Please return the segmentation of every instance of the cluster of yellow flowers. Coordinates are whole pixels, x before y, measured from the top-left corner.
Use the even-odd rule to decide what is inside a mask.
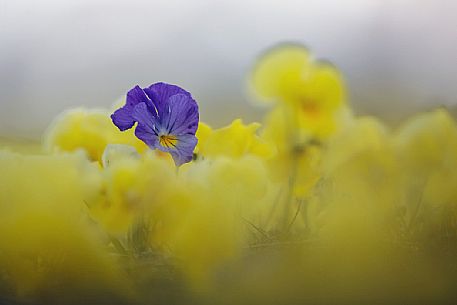
[[[226,127],[214,129],[203,123],[199,124],[194,160],[177,169],[169,155],[151,150],[131,132],[120,132],[111,122],[108,110],[73,110],[61,115],[46,133],[42,153],[14,153],[14,146],[0,152],[0,299],[45,304],[143,304],[158,303],[239,304],[287,304],[308,302],[312,304],[371,303],[388,301],[438,303],[452,300],[457,278],[457,154],[457,125],[445,108],[413,116],[397,128],[391,129],[375,117],[353,115],[346,99],[345,87],[339,71],[329,63],[314,59],[301,45],[282,45],[262,54],[248,79],[257,100],[271,104],[263,123],[244,124],[239,118]]]

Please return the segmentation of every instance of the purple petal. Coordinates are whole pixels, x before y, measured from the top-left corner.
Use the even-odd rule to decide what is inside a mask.
[[[143,89],[141,89],[137,84],[135,87],[130,90],[127,94],[126,102],[126,106],[132,108],[136,106],[138,104],[143,102],[147,103],[149,99]]]
[[[128,129],[132,128],[135,122],[133,120],[131,116],[131,110],[124,106],[124,107],[121,108],[115,111],[111,116],[111,118],[114,124],[115,125],[120,129],[118,130],[124,131]]]
[[[158,138],[156,134],[150,132],[150,129],[144,125],[138,124],[136,128],[135,129],[135,136],[145,143],[149,148],[154,149],[156,148],[158,142]]]
[[[164,128],[169,134],[178,135],[176,136],[187,134],[195,134],[198,127],[199,118],[198,109],[197,103],[190,97],[186,95],[182,94],[179,94],[172,96],[168,99],[167,106],[161,121],[162,128]]]
[[[152,133],[156,133],[157,135],[158,122],[159,124],[158,119],[155,114],[151,111],[149,107],[147,107],[146,103],[140,103],[134,107],[132,111],[132,119],[136,122],[138,122],[138,125],[142,125],[148,128],[151,132]]]
[[[191,99],[191,94],[185,90],[175,85],[168,84],[160,82],[152,85],[144,89],[144,91],[150,99],[154,104],[157,109],[159,117],[160,115],[161,117],[166,109],[166,104],[169,98],[174,95],[179,94],[183,94],[189,96]]]
[[[127,93],[126,104],[121,108],[115,111],[111,116],[113,123],[122,131],[129,129],[134,125],[135,121],[132,116],[132,112],[135,106],[141,103],[151,103],[148,97],[143,90],[138,85],[133,88]]]
[[[134,108],[132,112],[132,117],[138,124],[135,130],[135,134],[138,138],[144,142],[152,149],[154,149],[158,140],[157,121],[156,117],[147,106],[146,103],[138,103]]]
[[[183,164],[191,161],[193,156],[193,152],[196,146],[198,141],[195,135],[188,134],[177,136],[178,140],[175,146],[170,148],[162,146],[157,141],[156,148],[162,151],[170,153],[172,156],[176,166],[180,167],[179,166]]]

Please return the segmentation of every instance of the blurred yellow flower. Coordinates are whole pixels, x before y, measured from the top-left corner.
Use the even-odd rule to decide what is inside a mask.
[[[234,158],[238,158],[248,154],[250,154],[266,158],[270,157],[273,152],[273,147],[269,145],[257,135],[257,131],[261,125],[257,123],[253,123],[246,125],[240,119],[236,119],[228,126],[214,130],[210,133],[207,133],[199,146],[199,151],[204,157],[211,158],[218,156],[228,156]]]
[[[445,109],[438,109],[433,111],[415,115],[404,123],[395,134],[393,140],[400,159],[405,166],[413,167],[419,170],[423,169],[427,170],[431,170],[435,167],[450,162],[454,162],[457,151],[457,128],[453,118]]]
[[[92,160],[101,162],[101,158],[107,144],[127,144],[136,148],[140,153],[146,149],[146,145],[134,136],[133,131],[129,131],[122,133],[113,125],[108,112],[100,110],[73,109],[60,115],[51,126],[45,136],[44,142],[45,148],[49,151],[57,150],[64,151],[73,151],[79,149],[84,150]]]
[[[89,300],[99,304],[109,293],[113,300],[124,301],[131,298],[130,284],[115,261],[106,251],[104,233],[87,220],[87,208],[84,202],[90,200],[96,196],[100,188],[97,166],[93,164],[81,153],[38,156],[14,154],[0,151],[0,167],[2,171],[0,178],[0,265],[2,287],[10,286],[11,292],[2,291],[2,301],[8,296],[19,303],[31,301],[49,304],[74,304]],[[4,283],[6,273],[8,281]]]
[[[392,145],[389,137],[390,135],[388,128],[380,121],[374,117],[358,117],[353,120],[341,133],[330,139],[327,144],[328,146],[324,153],[322,165],[325,173],[329,173],[351,159],[355,159],[364,154],[376,154],[379,152],[391,151],[386,156],[392,156]]]
[[[306,78],[306,71],[311,65],[313,60],[308,50],[303,46],[296,44],[286,44],[277,46],[270,49],[260,56],[254,67],[251,76],[251,82],[252,88],[259,96],[262,100],[271,101],[275,101],[285,99],[289,100],[296,96],[302,89],[304,76]]]
[[[200,121],[199,124],[196,134],[198,141],[197,145],[194,151],[197,155],[200,151],[200,147],[205,145],[205,144],[207,140],[211,135],[213,131],[213,130],[210,126],[205,123]]]
[[[132,156],[130,153],[122,154],[118,152],[117,158],[112,159],[108,166],[100,171],[103,179],[103,187],[97,200],[88,203],[91,214],[104,228],[108,232],[114,236],[118,236],[126,233],[131,227],[134,222],[143,217],[147,217],[148,213],[154,208],[154,205],[160,205],[163,194],[174,188],[175,170],[171,158],[162,158],[153,152],[150,152],[141,156]]]
[[[178,176],[179,180],[169,188],[171,192],[166,192],[162,200],[163,204],[151,214],[152,219],[156,219],[161,225],[160,230],[154,234],[153,241],[157,243],[164,244],[176,254],[182,263],[180,266],[191,280],[192,285],[208,285],[210,280],[214,276],[213,272],[239,255],[245,243],[246,237],[244,230],[243,218],[252,216],[255,210],[260,207],[256,204],[266,195],[268,184],[266,171],[261,158],[252,155],[235,159],[224,157],[216,157],[199,161],[186,171],[180,172]]]
[[[261,100],[273,100],[279,102],[277,107],[286,109],[275,111],[271,115],[281,115],[292,127],[292,132],[296,129],[303,129],[313,136],[322,137],[327,136],[337,128],[338,117],[349,111],[346,105],[346,93],[342,78],[338,70],[328,62],[314,60],[307,49],[299,45],[286,45],[276,46],[261,56],[253,70],[251,77],[251,82],[253,89]]]
[[[427,219],[431,220],[440,217],[437,223],[447,223],[442,216],[457,217],[457,207],[456,203],[457,191],[455,187],[457,180],[457,175],[454,169],[457,165],[457,125],[447,110],[442,108],[432,111],[415,115],[404,123],[395,134],[393,140],[402,175],[400,175],[405,191],[404,205],[409,209],[409,217],[413,222],[420,210],[427,214]]]

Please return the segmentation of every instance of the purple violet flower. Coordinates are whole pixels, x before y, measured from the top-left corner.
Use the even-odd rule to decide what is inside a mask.
[[[142,89],[137,85],[127,93],[126,104],[121,108],[115,111],[111,116],[113,123],[122,131],[132,128],[137,121],[135,135],[152,149],[157,149],[171,154],[176,165],[179,166],[192,160],[194,149],[198,141],[195,135],[198,127],[199,118],[198,105],[189,92],[177,86],[164,83],[156,83],[146,88]]]

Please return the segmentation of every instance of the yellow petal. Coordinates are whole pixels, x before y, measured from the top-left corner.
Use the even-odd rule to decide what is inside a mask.
[[[96,110],[74,109],[60,115],[50,127],[45,137],[45,148],[49,151],[57,150],[66,151],[74,151],[80,149],[84,150],[92,160],[101,162],[101,158],[107,144],[127,144],[133,146],[140,152],[146,150],[146,145],[135,137],[133,129],[123,132],[119,131],[114,125],[111,120],[109,114],[101,110]]]
[[[260,57],[253,70],[251,77],[251,84],[255,92],[261,99],[269,101],[287,98],[293,95],[303,84],[303,73],[310,64],[310,54],[306,48],[297,44],[285,44],[274,47],[266,52]]]

